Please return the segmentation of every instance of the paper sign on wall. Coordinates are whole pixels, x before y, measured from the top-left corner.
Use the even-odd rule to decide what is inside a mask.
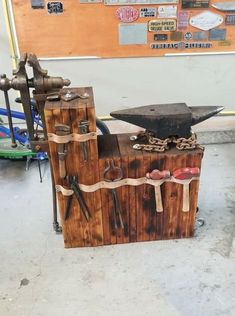
[[[155,8],[146,7],[144,8],[140,8],[140,12],[139,16],[142,17],[155,17],[157,12],[157,9]]]
[[[160,31],[175,31],[176,29],[176,20],[170,19],[166,19],[162,20],[153,20],[149,21],[149,31],[155,32]]]
[[[135,8],[129,6],[125,6],[117,9],[116,14],[117,18],[121,21],[126,23],[130,23],[136,20],[139,16],[139,11]]]
[[[177,16],[177,7],[176,5],[172,5],[170,6],[159,6],[158,9],[158,17],[161,18],[176,18]]]
[[[178,3],[178,0],[105,0],[105,4],[108,5],[138,5],[155,4],[174,4]]]
[[[119,24],[119,44],[122,45],[128,45],[143,44],[147,44],[147,24],[145,23],[134,23],[132,24]]]
[[[217,14],[213,13],[209,11],[204,11],[204,12],[192,17],[190,20],[190,24],[194,27],[195,27],[204,31],[207,31],[220,25],[223,21],[223,17]]]
[[[101,3],[104,1],[102,0],[80,0],[80,3],[83,4],[88,4],[97,3]]]

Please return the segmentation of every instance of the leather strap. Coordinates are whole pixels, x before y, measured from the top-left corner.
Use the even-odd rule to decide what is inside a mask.
[[[173,177],[166,179],[158,180],[154,180],[143,177],[141,178],[136,178],[138,179],[131,178],[127,178],[117,181],[109,182],[105,181],[101,181],[96,183],[92,185],[79,184],[80,189],[85,192],[94,192],[100,189],[106,188],[107,189],[113,189],[126,185],[131,185],[136,186],[144,184],[149,184],[153,186],[159,186],[163,184],[165,182],[171,182],[178,183],[183,185],[187,184],[188,185],[191,181],[195,180],[199,180],[199,177],[194,177],[190,179],[182,180],[176,179]],[[65,189],[65,188],[60,185],[56,185],[56,190],[57,192],[61,192],[62,194],[67,196],[72,194],[72,190]]]
[[[56,188],[56,192],[60,192],[65,196],[70,196],[74,193],[73,190],[69,189],[65,189],[64,187],[60,185],[56,185],[55,188]]]
[[[85,142],[89,140],[93,140],[97,139],[97,134],[94,132],[89,132],[91,133],[84,134],[80,134],[74,133],[66,135],[60,136],[53,133],[48,133],[48,141],[50,141],[61,144],[62,143],[67,143],[73,141],[81,142]]]

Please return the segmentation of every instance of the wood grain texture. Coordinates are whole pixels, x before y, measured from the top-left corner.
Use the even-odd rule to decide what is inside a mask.
[[[115,189],[120,202],[124,228],[115,228],[115,215],[111,189],[104,188],[90,193],[86,192],[82,193],[92,216],[88,223],[85,218],[75,197],[73,196],[71,213],[67,221],[63,220],[67,199],[58,192],[58,197],[65,247],[77,247],[106,245],[142,241],[190,237],[194,235],[195,217],[197,205],[199,181],[192,181],[189,187],[189,196],[190,208],[189,212],[182,212],[183,200],[183,184],[168,182],[161,185],[160,190],[162,196],[163,212],[156,212],[156,203],[154,187],[148,184],[136,186],[123,186]],[[84,161],[80,142],[69,142],[68,151],[65,162],[67,174],[75,176],[78,181],[86,185],[94,184],[105,179],[104,171],[111,162],[116,166],[122,168],[123,178],[136,178],[145,177],[147,172],[151,172],[153,169],[168,170],[172,173],[178,168],[189,167],[200,167],[203,153],[200,149],[189,151],[179,151],[173,148],[163,153],[151,153],[134,150],[128,134],[118,135],[99,135],[98,139],[87,144],[89,161]],[[74,100],[70,102],[57,101],[53,102],[47,102],[45,109],[45,115],[48,132],[54,132],[55,124],[62,123],[70,126],[73,133],[79,133],[79,122],[84,119],[89,120],[89,131],[92,132],[96,130],[93,97],[90,87],[74,91],[78,93],[87,92],[91,95],[88,100]],[[57,143],[49,142],[52,166],[56,183],[68,188],[67,179],[61,179],[59,175],[58,148]],[[115,173],[107,177],[112,180],[116,177]]]
[[[122,233],[120,228],[116,230],[115,227],[115,219],[114,206],[112,198],[112,194],[111,190],[107,189],[102,189],[101,192],[102,202],[103,222],[104,238],[105,244],[114,244],[122,242]],[[98,137],[99,155],[99,159],[100,179],[104,181],[107,175],[107,179],[112,179],[108,176],[111,174],[107,173],[105,176],[104,172],[107,167],[111,164],[111,161],[113,161],[114,165],[120,167],[120,157],[117,139],[116,135],[107,135]],[[121,201],[121,188],[117,188],[117,192],[118,197]]]
[[[78,202],[73,195],[71,212],[68,219],[64,222],[64,214],[67,201],[68,198],[64,197],[58,192],[58,199],[65,246],[66,247],[95,246],[103,244],[102,216],[101,207],[101,200],[100,191],[92,193],[83,193],[84,198],[92,216],[91,220],[87,222],[81,210]],[[80,133],[79,124],[81,120],[89,120],[89,132],[96,132],[96,126],[95,121],[96,119],[94,106],[92,88],[85,88],[63,89],[62,92],[69,90],[79,94],[89,93],[89,98],[85,99],[76,99],[69,102],[60,101],[47,102],[45,108],[45,115],[47,128],[48,132],[54,133],[55,124],[64,124],[69,125],[71,129],[71,133]],[[67,175],[75,176],[78,181],[89,185],[99,181],[99,173],[93,171],[98,170],[98,155],[97,142],[93,140],[88,144],[88,161],[84,161],[81,144],[78,142],[72,142],[68,143],[68,152],[65,161]],[[58,144],[49,142],[53,172],[55,179],[55,183],[62,185],[66,188],[69,188],[67,179],[60,179],[59,173],[58,152]]]

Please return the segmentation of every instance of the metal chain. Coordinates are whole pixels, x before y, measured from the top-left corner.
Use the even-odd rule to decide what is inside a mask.
[[[150,145],[146,144],[135,144],[133,147],[134,149],[147,151],[150,152],[156,151],[157,152],[163,152],[168,148],[165,148],[165,146]]]
[[[199,148],[203,150],[204,150],[204,147],[198,144],[197,141],[197,137],[195,133],[192,133],[192,136],[189,138],[177,138],[173,137],[172,139],[172,143],[175,143],[178,150],[190,150],[194,149]]]
[[[176,148],[179,150],[192,150],[198,148],[204,150],[204,147],[198,144],[197,142],[197,138],[195,133],[192,133],[191,137],[187,138],[183,138],[183,137],[180,138],[172,137],[164,139],[163,140],[156,137],[155,138],[152,132],[145,130],[147,131],[141,131],[137,136],[133,138],[134,137],[130,138],[133,140],[137,140],[141,139],[144,140],[149,143],[147,144],[137,144],[133,145],[133,148],[137,150],[143,150],[149,152],[163,152],[168,149],[169,149],[169,144],[176,144]]]
[[[153,136],[155,135],[149,131],[142,131],[137,135],[137,139],[141,139],[141,138],[149,143],[147,144],[135,144],[133,147],[134,149],[147,151],[150,152],[154,151],[159,152],[163,152],[169,148],[168,145],[171,141],[170,137],[163,140]]]

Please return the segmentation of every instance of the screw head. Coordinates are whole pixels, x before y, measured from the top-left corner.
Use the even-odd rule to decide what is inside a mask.
[[[132,135],[131,137],[130,135],[130,140],[133,141],[137,140],[138,138],[138,136],[136,135]]]

